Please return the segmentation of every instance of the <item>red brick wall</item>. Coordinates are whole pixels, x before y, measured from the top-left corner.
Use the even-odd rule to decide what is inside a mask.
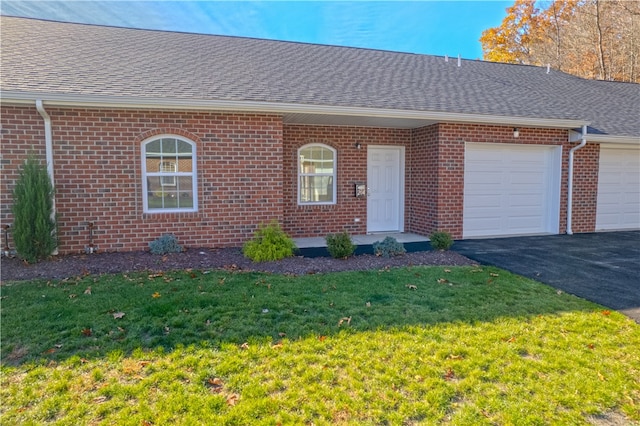
[[[587,144],[586,146],[574,152],[573,198],[572,207],[572,230],[575,233],[588,232],[594,232],[596,224],[597,195],[598,183],[600,144]]]
[[[88,223],[95,223],[94,243],[102,251],[122,251],[146,249],[150,241],[167,232],[176,234],[180,243],[192,247],[237,246],[250,237],[257,224],[275,219],[282,222],[282,124],[279,116],[250,114],[69,109],[47,108],[52,121],[57,211],[59,215],[60,253],[82,252],[88,244]],[[180,135],[195,141],[197,152],[199,210],[195,213],[144,214],[142,196],[140,145],[146,138],[163,133]],[[34,107],[6,107],[2,106],[2,225],[13,221],[10,211],[11,195],[18,169],[27,151],[34,148],[41,154],[44,150],[43,122]]]
[[[411,139],[411,131],[398,129],[325,126],[284,125],[284,229],[293,237],[325,236],[330,233],[346,231],[353,235],[366,233],[366,212],[367,202],[366,198],[355,198],[354,193],[354,182],[367,182],[367,145],[399,145],[409,147]],[[297,152],[300,147],[309,143],[322,143],[337,149],[337,203],[333,205],[299,206],[297,202]],[[410,168],[405,167],[405,191],[407,195],[411,192]],[[410,221],[407,214],[405,220],[405,229],[410,228]],[[405,153],[407,165],[409,163],[409,149]],[[355,147],[356,142],[361,144],[361,150]],[[405,213],[409,204],[405,201]],[[354,218],[360,218],[360,222],[354,222]]]
[[[561,186],[560,224],[559,232],[563,232],[566,227],[566,192],[567,175],[566,171],[568,151],[567,132],[563,130],[527,128],[519,128],[519,138],[513,138],[513,127],[467,124],[442,123],[437,125],[437,143],[436,156],[437,160],[435,213],[430,224],[431,228],[427,227],[427,233],[434,230],[447,231],[456,239],[462,238],[464,194],[464,154],[465,142],[488,143],[509,143],[559,145],[563,145],[563,170]]]
[[[345,230],[354,235],[366,233],[366,199],[354,198],[354,183],[367,181],[367,145],[405,146],[405,231],[427,235],[436,230],[448,231],[456,238],[462,238],[465,142],[562,145],[563,149],[559,233],[566,230],[567,170],[569,144],[565,130],[520,128],[520,138],[514,139],[512,127],[442,123],[414,130],[358,127],[283,125],[280,117],[275,115],[222,113],[47,108],[52,120],[55,174],[60,231],[60,253],[82,252],[88,244],[88,223],[95,223],[94,244],[104,251],[147,249],[149,242],[166,232],[174,232],[182,244],[193,247],[237,246],[249,238],[257,225],[276,218],[293,237],[320,236]],[[142,205],[140,144],[147,138],[164,133],[184,136],[197,144],[198,213],[144,214]],[[11,194],[19,168],[29,151],[44,159],[44,123],[33,106],[2,106],[2,144],[0,195],[2,226],[12,222]],[[323,143],[337,149],[337,205],[297,206],[297,149],[308,143]],[[595,227],[599,146],[589,145],[576,153],[575,166],[573,232],[591,232]]]
[[[412,191],[406,195],[409,203],[408,215],[411,217],[409,231],[423,235],[428,235],[438,228],[437,212],[439,207],[436,197],[438,189],[438,124],[413,130],[412,135],[413,140],[410,150],[410,160],[407,167],[413,172]]]

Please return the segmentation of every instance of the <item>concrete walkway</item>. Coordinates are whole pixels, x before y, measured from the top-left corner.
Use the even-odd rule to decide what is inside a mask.
[[[353,243],[359,246],[362,245],[371,245],[376,242],[384,240],[385,237],[389,236],[395,238],[398,242],[403,243],[427,242],[430,240],[426,237],[411,233],[374,233],[376,234],[358,235],[351,236]],[[294,238],[297,248],[316,248],[327,247],[325,237],[313,237],[309,238]]]
[[[622,231],[584,234],[478,239],[456,241],[452,249],[480,263],[493,265],[547,284],[564,291],[619,311],[640,323],[640,231]]]

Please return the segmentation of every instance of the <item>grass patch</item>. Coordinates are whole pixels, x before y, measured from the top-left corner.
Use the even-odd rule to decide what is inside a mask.
[[[303,276],[299,277],[250,273],[185,271],[172,273],[89,276],[69,280],[3,284],[2,290],[2,375],[0,419],[1,424],[37,424],[45,422],[64,424],[309,424],[588,424],[589,419],[612,415],[640,422],[640,352],[640,328],[624,316],[530,280],[493,268],[412,267],[399,269]]]

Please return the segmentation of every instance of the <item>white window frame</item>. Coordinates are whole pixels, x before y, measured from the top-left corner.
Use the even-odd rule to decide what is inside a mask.
[[[161,214],[166,213],[198,212],[198,193],[197,170],[197,147],[195,142],[186,138],[177,135],[169,134],[156,135],[141,142],[141,156],[143,212],[153,214],[157,213]],[[176,171],[167,176],[159,164],[158,170],[147,170],[146,146],[150,143],[162,139],[173,139],[187,143],[192,147],[191,156],[191,172],[184,172]],[[179,177],[190,177],[192,181],[191,193],[192,193],[193,206],[185,208],[150,208],[148,197],[148,177],[161,177],[161,186],[175,186]],[[176,159],[164,158],[161,161],[175,162],[174,166],[177,171],[177,157]],[[173,178],[173,182],[164,183],[164,178]]]
[[[311,143],[300,147],[297,152],[297,183],[296,181],[297,189],[297,201],[299,206],[320,205],[333,205],[337,204],[337,172],[338,168],[337,150],[334,148],[328,145],[320,143]],[[301,151],[308,148],[312,148],[314,147],[318,147],[329,150],[333,153],[333,173],[301,173]],[[306,202],[301,200],[301,179],[306,176],[314,177],[319,176],[327,176],[332,178],[332,188],[333,200],[329,201],[312,201]]]

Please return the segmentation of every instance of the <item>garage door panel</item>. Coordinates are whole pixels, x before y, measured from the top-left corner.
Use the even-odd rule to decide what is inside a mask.
[[[559,165],[559,148],[549,146],[530,146],[507,144],[481,144],[467,143],[465,155],[465,176],[463,222],[463,237],[545,233],[550,232],[557,233],[559,212],[559,184],[557,180]],[[549,216],[555,214],[555,218]]]
[[[599,167],[596,224],[596,230],[612,230],[635,229],[640,228],[640,149],[601,146]]]
[[[501,195],[488,195],[486,196],[470,196],[468,200],[469,205],[477,209],[486,208],[490,208],[501,209]]]
[[[540,204],[544,203],[544,194],[541,193],[537,194],[528,194],[525,193],[521,194],[513,194],[508,197],[507,204],[507,208],[511,210],[516,210],[522,208],[529,210],[536,210]]]

